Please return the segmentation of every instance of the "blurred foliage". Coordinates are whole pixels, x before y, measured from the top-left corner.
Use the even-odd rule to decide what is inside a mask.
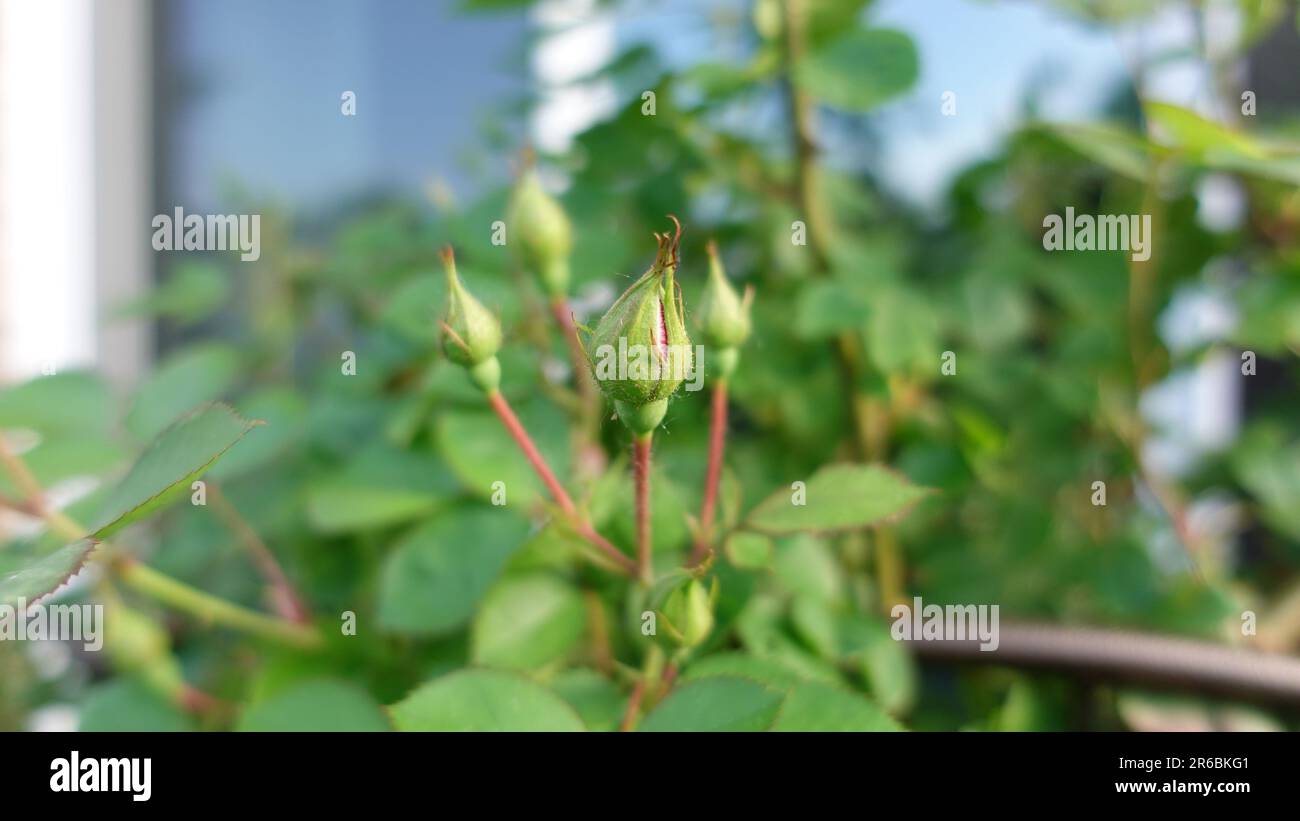
[[[120,595],[159,629],[187,684],[217,697],[220,707],[196,710],[133,669],[85,655],[51,679],[11,643],[0,644],[0,726],[17,727],[41,704],[79,703],[82,728],[397,729],[616,729],[633,687],[675,660],[679,680],[642,720],[642,729],[1043,729],[1277,724],[1275,719],[1194,699],[1172,703],[1053,676],[921,666],[887,631],[891,597],[1001,605],[1003,618],[1151,629],[1241,644],[1241,611],[1252,608],[1284,648],[1295,643],[1270,606],[1294,592],[1300,560],[1300,423],[1294,411],[1300,327],[1300,166],[1295,123],[1273,113],[1224,123],[1151,99],[1113,120],[1068,124],[1030,122],[952,180],[935,217],[890,194],[875,177],[818,155],[819,146],[869,147],[877,109],[913,87],[921,60],[908,34],[876,27],[865,0],[757,1],[746,15],[700,15],[691,24],[742,49],[738,58],[670,70],[651,46],[633,45],[592,78],[612,80],[626,103],[541,165],[568,183],[561,199],[575,226],[572,271],[579,306],[610,299],[650,258],[650,238],[673,212],[685,222],[680,277],[689,314],[704,283],[704,242],[715,237],[733,279],[755,286],[754,330],[734,377],[721,516],[728,533],[710,570],[712,631],[689,652],[642,636],[638,590],[586,561],[581,542],[548,512],[540,482],[461,371],[438,352],[436,321],[447,297],[436,250],[455,246],[463,280],[505,323],[502,390],[600,532],[627,549],[633,538],[626,432],[614,422],[601,427],[602,468],[582,459],[564,403],[569,357],[537,287],[489,234],[506,210],[504,189],[467,203],[368,205],[322,238],[296,238],[291,216],[263,208],[263,258],[185,264],[126,313],[156,318],[178,344],[123,404],[93,374],[59,374],[0,392],[0,427],[32,435],[24,457],[44,486],[65,489],[87,475],[104,481],[68,509],[76,519],[126,526],[121,542],[153,567],[199,589],[263,611],[266,591],[254,561],[208,505],[177,504],[143,524],[136,521],[203,472],[278,558],[328,638],[317,651],[288,649],[200,623],[125,589]],[[1160,475],[1143,448],[1166,431],[1138,410],[1145,391],[1225,360],[1244,402],[1240,433],[1228,446],[1204,448],[1179,476]],[[703,481],[709,423],[707,393],[680,393],[655,441],[654,551],[667,588],[679,588]],[[1042,218],[1070,207],[1087,214],[1151,214],[1155,236],[1152,260],[1133,264],[1125,252],[1045,253]],[[1237,320],[1223,337],[1167,346],[1160,320],[1177,300],[1212,289]],[[88,547],[38,532],[0,549],[0,571],[67,577]],[[155,476],[135,455],[185,412],[210,400],[228,400],[256,429],[223,411]],[[1086,24],[1136,25],[1168,3],[1049,3]],[[876,480],[895,473],[823,465],[885,461],[909,481],[910,516],[880,524]],[[1243,196],[1244,218],[1229,228],[1206,228],[1204,184],[1225,179]],[[1284,19],[1246,1],[1241,50]],[[842,499],[829,509],[781,504],[796,481]],[[1228,524],[1197,513],[1204,499],[1227,501]],[[1257,356],[1257,375],[1237,376],[1242,349]],[[506,482],[508,505],[490,505],[494,481]],[[1107,483],[1107,505],[1090,504],[1095,480]],[[806,221],[808,245],[791,243],[794,221]],[[525,5],[475,0],[468,12]],[[215,466],[201,456],[239,439]],[[941,372],[944,351],[955,352],[956,374]],[[655,92],[655,115],[643,114],[644,90]],[[96,597],[84,584],[61,598]],[[352,613],[357,636],[338,635]]]

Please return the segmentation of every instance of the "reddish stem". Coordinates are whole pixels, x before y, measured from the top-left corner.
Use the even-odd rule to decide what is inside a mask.
[[[712,548],[712,528],[714,519],[724,451],[727,422],[727,381],[718,381],[713,390],[708,464],[697,539],[687,566],[694,566],[704,559]]]
[[[635,575],[636,568],[630,559],[600,535],[580,516],[574,503],[549,467],[500,391],[494,391],[488,395],[488,401],[537,474],[546,486],[552,497],[575,528],[576,532],[608,556],[621,569],[631,575]]]
[[[644,681],[637,681],[631,694],[620,725],[620,732],[628,732],[632,730],[635,725],[640,707],[645,691],[645,686]]]
[[[564,513],[572,518],[576,513],[576,507],[565,490],[547,464],[518,419],[507,401],[499,391],[494,391],[488,395],[488,400],[506,428]]]
[[[652,576],[651,548],[650,495],[650,474],[652,434],[634,437],[634,469],[638,567],[642,581],[649,581]]]
[[[659,699],[661,700],[670,693],[676,681],[679,672],[676,664],[669,662],[665,667],[662,678]]]
[[[224,494],[217,483],[209,481],[208,494],[218,515],[250,553],[254,562],[270,586],[272,605],[279,615],[298,624],[309,624],[311,620],[310,611],[269,548],[260,536]]]

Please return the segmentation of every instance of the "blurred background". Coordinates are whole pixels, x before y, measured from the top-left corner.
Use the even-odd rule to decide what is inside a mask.
[[[687,222],[687,302],[698,298],[705,238],[718,238],[733,278],[757,285],[756,338],[736,384],[732,461],[747,505],[823,462],[852,457],[886,461],[942,494],[903,523],[854,540],[776,545],[778,559],[834,577],[831,611],[875,613],[901,593],[938,601],[1002,603],[1003,617],[1141,628],[1290,653],[1300,634],[1300,425],[1294,417],[1300,320],[1300,84],[1297,4],[1283,0],[1114,1],[846,0],[811,3],[806,77],[793,67],[779,0],[256,2],[252,0],[0,0],[0,385],[91,371],[103,389],[103,441],[47,468],[54,497],[83,502],[174,414],[212,397],[289,422],[278,469],[231,475],[229,492],[325,612],[359,594],[383,596],[381,550],[409,520],[331,523],[312,507],[314,478],[345,469],[349,435],[434,454],[465,485],[465,458],[415,416],[458,406],[430,336],[442,285],[426,286],[438,244],[453,242],[520,339],[535,339],[529,295],[507,295],[520,271],[486,241],[528,145],[576,223],[574,311],[591,322],[649,257],[648,237],[671,211]],[[1292,712],[1232,712],[1216,701],[1173,702],[994,672],[968,686],[943,670],[884,683],[877,669],[862,686],[921,728],[1024,729],[1285,726]],[[1071,205],[1079,213],[1153,214],[1154,260],[1133,266],[1124,253],[1044,253],[1040,220]],[[181,514],[145,541],[177,576],[256,604],[258,592],[223,540]],[[252,264],[218,252],[154,252],[150,219],[180,207],[187,213],[262,213],[262,259]],[[103,673],[66,658],[11,691],[10,726],[75,727],[83,690]],[[665,469],[693,500],[707,416],[682,402],[663,445]],[[176,634],[187,671],[233,699],[229,644],[186,650]],[[393,661],[340,664],[385,703],[419,677]],[[463,662],[465,646],[440,632],[410,666],[424,672]],[[362,353],[359,386],[322,388],[343,349]],[[847,33],[889,30],[903,39],[880,51],[837,45]],[[776,628],[802,658],[817,649],[789,614]],[[534,379],[566,378],[557,340]],[[813,255],[789,244],[790,222],[807,219]],[[27,430],[16,400],[0,401],[0,424]],[[758,653],[751,623],[724,640]],[[957,352],[958,379],[939,375],[942,352]],[[774,598],[785,605],[809,593],[777,584]],[[9,534],[30,537],[35,525],[11,514]],[[1108,483],[1107,506],[1088,504],[1096,480]],[[1244,610],[1259,614],[1259,633],[1242,634]],[[830,352],[848,339],[848,371]],[[264,511],[258,497],[293,500]]]

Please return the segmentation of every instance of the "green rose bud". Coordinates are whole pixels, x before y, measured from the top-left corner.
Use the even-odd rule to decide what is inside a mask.
[[[509,241],[516,249],[522,264],[537,276],[546,294],[554,299],[567,294],[569,280],[569,257],[572,247],[572,234],[570,222],[559,202],[544,190],[533,169],[527,168],[521,175],[512,194],[508,220],[510,234]]]
[[[602,318],[588,341],[588,355],[596,381],[607,396],[614,401],[621,418],[637,433],[649,433],[662,418],[667,399],[693,371],[693,352],[685,327],[683,302],[680,287],[674,280],[680,232],[680,223],[674,236],[655,234],[659,247],[654,264],[619,297]]]
[[[699,322],[707,344],[713,348],[721,349],[738,347],[745,342],[751,331],[750,311],[753,294],[752,288],[747,288],[743,301],[728,281],[715,243],[711,240],[708,244],[709,263],[709,275],[699,311]]]
[[[499,367],[495,355],[502,343],[502,333],[500,324],[496,317],[465,289],[457,276],[453,252],[448,246],[442,254],[448,280],[448,308],[446,320],[442,323],[444,352],[450,360],[469,369],[473,380],[486,391],[494,390],[499,379]]]
[[[662,612],[665,630],[672,639],[686,648],[696,647],[707,639],[714,626],[714,607],[717,596],[717,581],[715,577],[712,589],[707,589],[701,581],[693,579],[673,592],[664,603]]]

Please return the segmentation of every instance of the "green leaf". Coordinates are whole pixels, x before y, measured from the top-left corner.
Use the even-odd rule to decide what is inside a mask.
[[[126,429],[139,440],[146,440],[155,436],[186,411],[202,403],[224,398],[239,377],[240,362],[238,352],[229,345],[212,343],[185,349],[165,360],[137,392],[132,407],[125,420]]]
[[[271,387],[241,397],[235,404],[238,413],[246,417],[266,421],[266,427],[255,437],[243,443],[240,448],[226,455],[213,469],[213,476],[224,481],[245,475],[275,463],[282,459],[303,436],[307,417],[307,407],[304,398],[291,388]]]
[[[246,732],[376,732],[392,729],[380,705],[361,689],[350,683],[328,679],[316,679],[299,684],[247,709],[240,718],[237,729]]]
[[[581,594],[569,584],[550,574],[538,573],[502,580],[487,594],[475,618],[471,634],[471,657],[476,664],[507,669],[534,669],[567,655],[582,639],[585,629],[585,609]]]
[[[41,486],[48,487],[73,477],[96,476],[114,470],[126,462],[130,455],[124,447],[107,434],[60,433],[42,440],[33,448],[23,453],[23,459]],[[21,492],[7,472],[0,472],[0,490],[16,496]]]
[[[897,715],[908,712],[916,697],[918,675],[915,658],[902,642],[892,639],[889,625],[882,620],[858,616],[844,617],[838,624],[842,655],[856,658],[864,680],[872,696],[891,714]]]
[[[785,691],[805,680],[806,676],[774,658],[760,657],[740,652],[728,652],[704,657],[690,665],[682,675],[682,682],[718,676],[750,679],[775,690]]]
[[[794,687],[786,697],[771,727],[772,731],[817,732],[857,732],[902,731],[901,727],[882,710],[867,699],[831,685],[807,681]]]
[[[854,290],[841,283],[831,282],[816,282],[802,288],[795,311],[794,331],[801,339],[814,340],[832,336],[842,331],[855,330],[861,327],[870,310],[867,301]]]
[[[521,9],[531,5],[532,0],[460,0],[459,10],[466,12],[491,12]]]
[[[893,287],[884,289],[873,298],[871,318],[864,324],[868,353],[876,366],[886,373],[903,372],[921,376],[933,376],[938,374],[940,361],[940,324],[932,299],[910,288]]]
[[[378,528],[429,515],[453,497],[459,485],[441,462],[425,454],[394,449],[386,445],[377,445],[367,449],[341,470],[309,484],[306,497],[308,519],[314,529],[323,532],[343,532]]]
[[[647,732],[722,731],[759,731],[768,729],[782,701],[781,693],[746,678],[718,676],[698,679],[684,683],[671,692],[667,698],[646,716],[638,729]]]
[[[89,434],[93,432],[107,433],[111,428],[113,420],[111,412],[112,402],[107,388],[99,377],[91,373],[69,372],[35,379],[0,391],[0,429],[30,428],[44,435],[62,432]]]
[[[865,527],[900,514],[931,491],[911,484],[905,477],[879,465],[833,464],[822,468],[807,481],[802,504],[795,504],[794,490],[779,490],[760,503],[749,515],[745,523],[746,528],[774,534],[786,534],[802,531],[826,533]]]
[[[1300,540],[1300,441],[1286,442],[1280,432],[1266,428],[1258,428],[1245,437],[1234,453],[1231,462],[1239,481],[1255,498],[1265,520],[1270,526]]]
[[[526,459],[496,416],[489,412],[457,412],[443,413],[438,421],[436,431],[439,452],[468,491],[484,499],[490,499],[496,481],[504,482],[508,509],[526,512],[545,496],[540,482]],[[515,409],[538,448],[559,476],[566,475],[568,460],[566,424],[562,414],[549,405],[531,402]]]
[[[594,670],[587,668],[564,670],[549,682],[554,691],[574,708],[587,728],[594,731],[613,731],[619,728],[628,698],[612,681]]]
[[[1218,152],[1262,159],[1266,156],[1266,152],[1247,134],[1230,129],[1183,107],[1161,102],[1147,102],[1144,107],[1145,114],[1151,120],[1158,130],[1171,139],[1179,148],[1201,155],[1213,152]]]
[[[731,535],[725,544],[724,551],[729,560],[738,568],[752,570],[764,569],[771,566],[773,555],[773,547],[771,539],[762,534],[738,532]]]
[[[1210,169],[1239,173],[1277,181],[1292,185],[1300,185],[1300,157],[1295,154],[1263,157],[1250,156],[1224,151],[1212,151],[1200,158],[1201,164]]]
[[[230,276],[220,267],[211,263],[190,261],[181,264],[176,272],[162,285],[146,296],[123,307],[120,312],[125,316],[154,316],[171,318],[183,324],[193,324],[209,317],[227,302],[230,292]]]
[[[840,601],[843,597],[845,582],[845,574],[842,566],[825,540],[804,533],[778,541],[774,563],[774,574],[782,589],[793,595],[833,603]]]
[[[202,407],[179,421],[155,439],[108,498],[93,534],[95,540],[104,540],[121,529],[150,515],[189,493],[192,482],[200,477],[230,448],[260,422],[243,419],[225,405],[215,404]]]
[[[526,538],[528,526],[523,520],[494,507],[471,506],[455,508],[435,517],[404,538],[388,556],[381,571],[379,621],[385,629],[408,633],[440,633],[460,627],[469,621],[478,602],[499,574],[511,555]]]
[[[827,40],[838,37],[847,30],[856,28],[859,16],[869,0],[812,0],[806,4],[807,12],[806,35],[810,43],[819,44]]]
[[[394,291],[383,311],[381,322],[413,342],[429,344],[435,344],[440,334],[437,312],[446,304],[446,292],[445,277],[427,272],[422,272],[407,279]]]
[[[1150,177],[1152,164],[1152,147],[1145,140],[1129,131],[1117,126],[1098,123],[1081,123],[1077,124],[1047,124],[1042,126],[1045,131],[1076,152],[1106,169],[1143,183]]]
[[[395,726],[402,731],[504,731],[527,732],[581,731],[585,728],[575,711],[554,693],[527,679],[512,673],[483,670],[462,670],[425,683],[389,710]]]
[[[17,605],[19,599],[23,599],[29,605],[38,599],[55,591],[79,571],[95,546],[90,540],[84,540],[68,545],[0,575],[0,605]]]
[[[591,549],[590,544],[574,532],[566,522],[558,519],[552,519],[539,530],[530,536],[521,548],[511,559],[507,568],[508,572],[523,572],[541,569],[557,569],[570,567]]]
[[[826,599],[820,597],[800,596],[791,604],[790,614],[792,627],[799,638],[820,657],[827,660],[834,661],[838,659],[840,643],[837,620]]]
[[[919,76],[919,61],[913,41],[903,32],[886,29],[851,29],[808,55],[795,71],[794,78],[797,84],[821,102],[850,111],[867,111],[909,89]]]
[[[91,690],[82,704],[78,729],[82,732],[181,732],[194,730],[193,723],[181,710],[144,683],[131,678],[116,678]]]

